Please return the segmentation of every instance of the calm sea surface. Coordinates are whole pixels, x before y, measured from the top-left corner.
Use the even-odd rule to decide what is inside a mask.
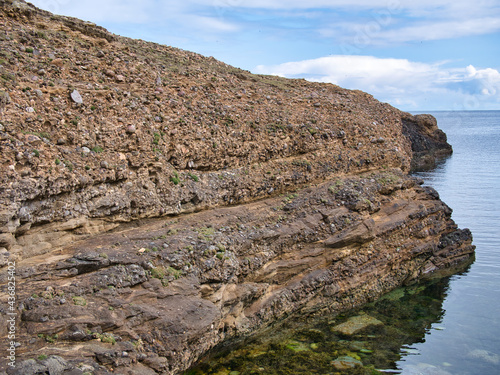
[[[451,277],[395,290],[377,301],[339,316],[326,316],[304,322],[299,318],[267,336],[254,339],[215,358],[209,358],[187,374],[245,375],[250,374],[289,375],[302,374],[364,374],[385,373],[411,375],[500,375],[500,111],[469,111],[465,112],[433,112],[441,129],[445,131],[454,149],[453,155],[445,160],[435,170],[416,174],[438,191],[443,201],[453,208],[453,218],[460,228],[470,228],[476,247],[476,260],[466,271]],[[353,335],[341,335],[336,328],[346,322],[363,321],[366,317],[375,318],[380,324],[371,325]],[[357,367],[340,371],[339,365]]]
[[[413,345],[419,354],[404,357],[398,364],[404,373],[412,373],[419,364],[426,363],[437,367],[452,374],[500,374],[500,111],[468,111],[466,112],[431,112],[437,119],[439,127],[447,134],[449,143],[455,148],[453,155],[431,172],[419,174],[425,181],[439,192],[442,200],[454,209],[452,217],[461,228],[467,227],[471,229],[476,247],[476,261],[465,274],[451,277],[442,308],[443,314],[442,320],[427,332],[424,343]]]

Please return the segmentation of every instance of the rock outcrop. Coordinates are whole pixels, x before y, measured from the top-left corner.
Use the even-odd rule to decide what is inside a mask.
[[[293,313],[327,309],[339,311],[370,301],[402,284],[459,268],[473,259],[470,231],[458,229],[451,219],[451,209],[439,200],[437,192],[408,175],[417,157],[451,150],[431,117],[416,117],[379,102],[364,92],[346,90],[333,85],[255,75],[209,58],[174,48],[120,37],[89,23],[44,12],[22,1],[0,0],[0,86],[1,112],[0,136],[0,283],[2,290],[2,330],[7,328],[7,260],[16,263],[17,368],[1,367],[10,374],[28,374],[57,368],[60,373],[179,374],[217,344],[254,333]]]
[[[438,128],[436,119],[431,115],[426,114],[413,116],[405,113],[402,118],[403,130],[403,134],[408,137],[411,142],[413,155],[411,163],[411,170],[416,171],[427,170],[435,167],[438,161],[452,154],[452,146],[448,144],[446,135],[442,130]]]

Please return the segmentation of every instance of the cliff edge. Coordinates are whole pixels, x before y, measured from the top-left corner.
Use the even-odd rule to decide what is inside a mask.
[[[432,116],[414,116],[377,101],[370,95],[332,85],[251,74],[208,57],[162,45],[116,36],[91,23],[51,14],[22,1],[0,0],[0,139],[0,242],[1,330],[7,330],[8,264],[16,263],[16,367],[0,365],[9,374],[30,374],[57,368],[58,373],[179,374],[219,343],[250,335],[291,314],[324,308],[336,312],[370,301],[400,285],[458,269],[473,260],[470,231],[459,229],[451,219],[451,209],[439,200],[438,193],[407,174],[423,163],[415,161],[452,152]]]

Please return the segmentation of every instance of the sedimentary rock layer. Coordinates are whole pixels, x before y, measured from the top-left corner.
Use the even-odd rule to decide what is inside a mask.
[[[139,226],[93,237],[45,256],[29,259],[18,270],[18,287],[22,313],[20,353],[32,356],[37,353],[61,356],[75,364],[83,362],[93,366],[102,365],[123,371],[124,367],[139,374],[146,365],[160,373],[179,373],[210,349],[226,340],[257,332],[273,322],[298,311],[306,312],[321,308],[339,311],[367,302],[400,285],[429,276],[436,270],[453,269],[466,263],[473,254],[469,231],[458,229],[450,218],[451,210],[439,200],[435,191],[395,171],[386,171],[334,180],[291,194],[247,204],[147,222]]]
[[[8,374],[26,374],[53,369],[96,373],[179,374],[216,345],[257,332],[290,314],[328,308],[334,312],[362,304],[398,286],[467,264],[473,257],[470,231],[458,229],[450,217],[451,211],[433,190],[407,174],[413,168],[419,168],[424,160],[452,152],[432,117],[406,114],[362,92],[346,90],[334,85],[255,75],[209,58],[174,48],[116,36],[93,24],[44,12],[22,1],[1,0],[0,101],[0,287],[7,292],[7,260],[16,263],[17,358],[19,365]],[[1,330],[7,328],[6,315],[2,314]],[[8,294],[2,293],[2,313]]]

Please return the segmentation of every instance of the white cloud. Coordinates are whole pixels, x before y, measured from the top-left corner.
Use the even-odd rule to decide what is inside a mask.
[[[248,9],[289,10],[319,9],[342,10],[356,11],[357,10],[369,10],[373,11],[382,10],[388,11],[392,14],[396,14],[402,12],[406,12],[414,16],[421,17],[440,17],[444,15],[453,18],[458,16],[462,18],[468,16],[486,15],[496,11],[498,15],[499,5],[497,0],[476,0],[473,4],[468,0],[421,0],[417,1],[397,0],[292,0],[285,1],[281,0],[186,0],[192,3],[205,6],[211,6],[215,8],[237,8]]]
[[[201,16],[187,16],[186,19],[192,26],[194,28],[205,30],[224,32],[233,32],[238,30],[239,26],[233,23],[227,22],[217,18]]]
[[[315,18],[316,35],[358,47],[363,47],[369,44],[386,44],[412,41],[433,40],[496,32],[500,30],[500,6],[497,0],[477,0],[472,6],[469,0],[424,0],[414,1],[392,0],[238,0],[185,0],[181,1],[163,0],[83,0],[79,1],[67,0],[30,0],[37,6],[55,13],[69,15],[101,24],[120,23],[147,25],[168,25],[171,29],[182,30],[193,39],[192,30],[200,30],[210,33],[229,33],[237,31],[251,31],[251,28],[264,22],[261,17],[257,17],[253,22],[234,19],[234,12],[247,15],[264,10],[271,15],[271,19],[295,19],[306,12],[309,18]],[[344,14],[353,15],[343,19]],[[199,18],[193,22],[193,16]]]
[[[136,24],[146,25],[159,24],[169,25],[169,28],[176,29],[202,30],[206,32],[233,32],[239,29],[237,25],[209,11],[214,9],[210,5],[208,14],[198,14],[203,10],[197,9],[191,9],[192,1],[188,0],[184,1],[132,0],[90,0],[84,1],[62,0],[29,0],[36,6],[50,11],[57,14],[62,14],[77,17],[84,20],[88,20],[98,24],[109,23]]]
[[[371,56],[355,56],[337,55],[314,59],[287,63],[271,66],[258,66],[254,69],[254,73],[277,75],[292,78],[304,78],[314,81],[332,83],[351,89],[359,89],[372,94],[380,100],[408,108],[422,108],[426,106],[440,104],[452,108],[465,102],[469,96],[474,96],[484,101],[485,106],[499,101],[500,95],[500,73],[494,69],[477,69],[470,65],[465,68],[446,68],[446,62],[441,62],[429,64],[401,59],[378,58]]]
[[[396,88],[404,81],[426,78],[431,78],[439,68],[437,66],[416,62],[411,62],[405,59],[384,59],[371,56],[362,56],[337,55],[295,62],[290,62],[273,66],[265,66],[261,65],[255,68],[256,73],[277,75],[289,77],[305,76],[319,81],[340,84],[344,84],[348,83],[353,88],[353,86],[380,85],[382,82],[385,87],[390,86]]]
[[[380,45],[389,46],[397,43],[416,42],[457,38],[495,33],[500,31],[500,5],[495,8],[481,7],[471,7],[467,10],[460,7],[442,9],[433,7],[434,11],[428,15],[418,12],[419,16],[393,12],[382,9],[366,11],[363,16],[356,19],[341,20],[335,19],[320,25],[317,29],[318,35],[336,40],[346,45],[352,49],[356,48],[361,49],[370,45]]]
[[[474,66],[470,65],[465,70],[463,81],[461,88],[465,91],[471,94],[480,94],[480,95],[496,97],[500,100],[500,72],[491,68],[477,70]]]
[[[125,36],[166,44],[211,55],[215,54],[215,50],[220,51],[220,47],[216,45],[219,40],[225,40],[238,34],[241,29],[239,24],[226,17],[222,17],[214,12],[212,4],[206,9],[200,6],[193,6],[193,1],[189,0],[178,1],[168,0],[83,0],[79,1],[69,0],[29,0],[36,6],[56,14],[71,16],[95,23],[106,28],[111,32]]]
[[[463,3],[471,4],[466,0],[421,0],[417,2],[404,1],[400,0],[310,0],[306,1],[302,0],[290,0],[286,1],[280,0],[191,0],[196,3],[208,5],[212,4],[219,7],[263,8],[266,9],[301,9],[324,8],[328,9],[360,7],[374,9],[372,8],[411,9],[425,9],[431,7],[437,7],[450,6]],[[485,2],[491,3],[490,0]]]
[[[154,14],[155,4],[155,0],[144,0],[140,1],[130,0],[94,0],[84,1],[62,0],[29,0],[33,5],[57,14],[76,17],[87,21],[91,21],[95,23],[112,22],[122,22],[138,24],[149,22]]]
[[[424,41],[457,38],[467,36],[487,34],[500,31],[500,18],[494,17],[485,17],[483,18],[460,20],[453,20],[437,21],[431,22],[427,21],[416,23],[411,26],[388,30],[379,29],[372,34],[366,33],[367,37],[374,43],[395,43],[414,41]]]

